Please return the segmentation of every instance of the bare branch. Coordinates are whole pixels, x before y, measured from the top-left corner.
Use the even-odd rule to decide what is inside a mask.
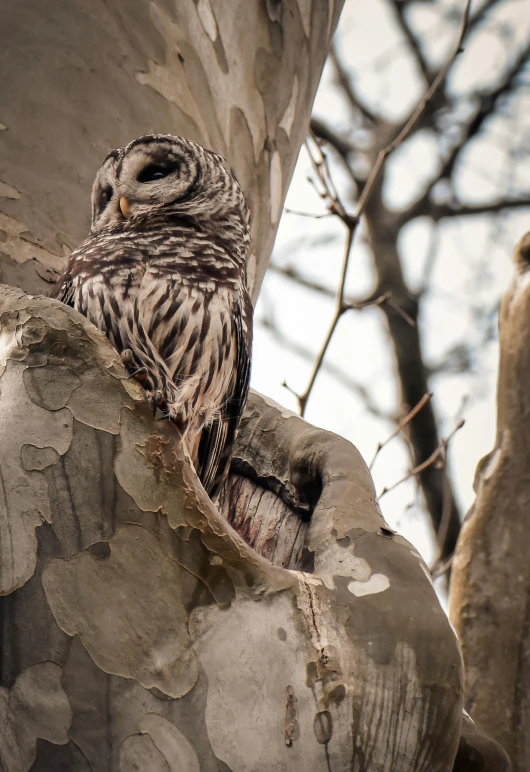
[[[336,298],[336,292],[322,284],[314,280],[307,278],[291,266],[282,266],[272,263],[269,267],[269,271],[285,277],[302,286],[330,298]],[[345,310],[362,310],[375,305],[380,305],[384,302],[391,303],[391,292],[382,293],[374,292],[367,297],[359,300],[349,299],[344,299]],[[408,319],[410,323],[414,324],[413,320],[400,309],[399,309]],[[392,307],[396,307],[395,303]]]
[[[485,122],[496,110],[501,99],[513,91],[518,77],[530,58],[530,41],[521,50],[507,69],[503,77],[494,89],[477,94],[476,97],[479,101],[479,106],[474,115],[466,125],[462,127],[458,140],[449,151],[444,161],[442,168],[417,201],[400,214],[401,223],[407,222],[416,217],[432,214],[437,220],[443,217],[458,216],[464,209],[464,214],[481,214],[495,212],[505,208],[501,202],[495,202],[482,208],[466,207],[459,208],[449,205],[440,207],[432,204],[431,197],[434,186],[442,179],[450,180],[458,162],[469,143],[482,129]],[[509,205],[515,207],[525,205],[516,199]]]
[[[471,0],[467,0],[464,11],[456,44],[450,56],[434,80],[412,115],[392,142],[387,145],[379,154],[360,196],[355,214],[348,213],[338,195],[330,175],[327,159],[315,137],[315,151],[307,141],[306,146],[314,169],[323,189],[320,194],[327,202],[328,210],[338,216],[346,226],[348,231],[338,291],[336,296],[335,313],[313,368],[308,385],[303,393],[297,396],[301,415],[305,414],[307,403],[335,330],[341,317],[349,309],[344,300],[345,286],[352,246],[360,218],[372,193],[386,158],[403,142],[444,80],[461,47],[467,24]],[[415,324],[413,319],[396,305],[389,301],[393,308],[411,324]],[[380,305],[390,299],[387,293],[373,302]]]
[[[359,96],[355,93],[351,79],[346,69],[342,63],[337,53],[336,47],[332,46],[329,57],[334,66],[338,84],[342,89],[347,97],[350,107],[354,113],[359,112],[367,125],[376,123],[377,118],[365,104],[363,104]]]
[[[445,459],[445,453],[448,444],[456,432],[465,424],[465,420],[461,419],[449,435],[443,439],[429,458],[409,471],[405,476],[389,487],[384,487],[378,498],[381,499],[383,495],[393,490],[406,481],[413,477],[415,477],[425,470],[438,462],[440,458]]]
[[[348,140],[340,136],[329,126],[321,120],[316,118],[312,117],[310,123],[310,129],[317,137],[331,144],[340,156],[347,161],[350,155],[355,149],[352,143]]]
[[[310,123],[311,132],[318,138],[329,144],[336,152],[342,162],[344,168],[351,180],[353,184],[360,192],[364,186],[366,180],[356,175],[352,167],[351,157],[356,148],[352,143],[338,135],[334,130],[321,120],[313,118]]]
[[[327,156],[323,151],[316,137],[312,136],[314,147],[306,140],[305,146],[317,177],[322,186],[322,191],[319,193],[320,197],[326,200],[329,212],[338,216],[344,223],[349,230],[355,231],[359,222],[359,218],[348,213],[339,196],[331,177]]]
[[[344,303],[344,293],[346,277],[355,229],[353,225],[348,228],[348,233],[342,267],[338,293],[337,293],[335,313],[329,329],[320,351],[315,361],[313,369],[307,386],[304,392],[298,398],[300,414],[304,416],[307,403],[331,340],[337,325],[342,315],[347,309]]]
[[[366,388],[360,383],[347,375],[342,369],[338,367],[328,358],[322,365],[322,371],[326,372],[339,383],[354,394],[361,400],[368,411],[377,418],[392,423],[396,422],[396,415],[385,411],[377,405],[370,390]],[[269,318],[260,319],[260,323],[279,344],[294,354],[308,361],[314,361],[314,352],[293,339],[286,339],[273,321]],[[285,381],[281,384],[298,400],[298,395]]]
[[[493,10],[494,8],[504,2],[504,0],[486,0],[481,7],[476,13],[472,14],[469,20],[468,25],[468,33],[474,32],[477,26],[484,21],[485,18],[489,11]]]
[[[395,429],[389,437],[380,444],[379,442],[369,467],[371,471],[381,450],[405,428],[408,424],[417,414],[432,397],[433,396],[432,392],[427,392],[413,409],[408,412],[400,421]]]
[[[387,292],[388,300],[387,305],[392,308],[405,320],[408,325],[412,327],[416,327],[416,321],[401,307],[392,299],[390,292]]]
[[[430,70],[421,50],[420,42],[415,37],[408,23],[406,16],[406,6],[398,0],[391,0],[391,4],[395,13],[396,19],[402,32],[415,59],[417,65],[426,82],[430,84],[431,78]]]
[[[271,272],[285,277],[308,289],[312,290],[331,298],[335,298],[336,292],[330,288],[304,276],[297,271],[291,266],[281,266],[271,262],[268,269]]]
[[[332,212],[320,213],[321,214],[316,213],[312,213],[294,210],[288,208],[284,208],[284,212],[288,214],[292,214],[298,216],[306,217],[312,219],[321,219],[326,218],[332,216]]]
[[[381,150],[373,167],[359,199],[356,212],[356,218],[361,216],[378,178],[386,158],[402,144],[420,118],[426,107],[444,81],[452,65],[461,49],[462,42],[466,31],[470,8],[471,0],[466,0],[466,3],[456,43],[449,57],[443,66],[414,111],[394,140]]]
[[[434,221],[438,221],[442,219],[449,218],[493,214],[509,209],[517,209],[530,207],[530,191],[527,196],[510,199],[508,198],[482,205],[454,207],[448,206],[435,206],[428,212]]]
[[[435,564],[431,569],[431,576],[433,581],[439,578],[449,571],[451,568],[454,556],[454,553],[451,553],[443,562]]]

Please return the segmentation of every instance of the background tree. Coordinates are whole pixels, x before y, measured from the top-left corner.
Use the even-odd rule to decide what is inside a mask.
[[[528,602],[530,583],[528,564],[529,549],[528,522],[530,491],[528,468],[528,410],[526,385],[529,367],[527,337],[530,303],[528,287],[528,272],[530,265],[530,235],[526,234],[516,250],[514,278],[503,300],[500,317],[500,361],[498,385],[497,435],[494,448],[478,465],[476,481],[476,500],[465,522],[455,556],[450,601],[451,617],[459,633],[466,665],[466,707],[485,729],[503,745],[509,753],[515,770],[526,770],[530,753],[530,722],[528,653],[530,646],[530,627],[528,623]]]
[[[143,5],[92,3],[87,7],[56,0],[45,7],[29,0],[4,7],[0,46],[5,84],[1,135],[2,277],[0,296],[1,608],[0,760],[4,770],[253,770],[267,769],[448,770],[472,755],[491,769],[506,768],[501,751],[461,720],[462,687],[459,650],[417,554],[382,521],[367,470],[354,447],[254,395],[248,406],[232,476],[217,510],[205,495],[170,429],[156,424],[105,338],[74,311],[46,298],[24,295],[41,291],[54,279],[66,250],[84,235],[83,216],[93,173],[105,151],[149,130],[182,132],[227,155],[248,195],[255,221],[251,283],[257,293],[340,4],[274,3],[214,6],[208,2]]]
[[[462,500],[469,503],[474,466],[492,439],[492,396],[496,369],[496,320],[501,291],[508,282],[512,244],[529,225],[528,68],[530,52],[530,11],[518,0],[473,3],[465,51],[407,139],[388,160],[366,209],[362,237],[352,251],[345,298],[363,311],[347,311],[337,328],[305,413],[307,417],[356,441],[368,461],[373,458],[377,443],[391,434],[397,422],[429,392],[435,392],[401,432],[402,444],[394,442],[379,455],[373,471],[379,492],[406,475],[411,466],[422,470],[380,501],[386,515],[442,568],[453,553],[462,515]],[[376,156],[398,132],[433,79],[454,40],[462,3],[375,0],[368,9],[358,2],[346,7],[315,107],[311,126],[316,136],[325,140],[331,175],[347,211],[354,210]],[[296,408],[296,399],[280,388],[283,380],[299,394],[303,392],[333,311],[343,234],[338,218],[321,218],[326,211],[305,179],[308,174],[320,188],[308,156],[302,155],[287,205],[288,209],[318,214],[319,220],[289,212],[285,217],[258,311],[263,327],[257,334],[255,385]],[[456,453],[454,464],[444,465],[444,440],[465,417],[467,425],[453,438],[448,451]],[[417,510],[430,520],[440,546],[430,547]],[[260,353],[281,363],[274,379],[260,364]],[[370,302],[389,293],[392,299],[374,308]],[[294,359],[282,355],[282,349],[295,353]],[[418,501],[416,481],[422,494]]]

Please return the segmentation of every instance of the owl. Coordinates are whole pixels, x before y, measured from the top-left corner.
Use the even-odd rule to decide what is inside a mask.
[[[249,388],[252,329],[252,306],[246,287],[246,265],[250,241],[250,218],[245,196],[221,156],[187,139],[168,135],[147,135],[109,153],[98,172],[92,189],[92,222],[89,237],[72,254],[51,295],[77,310],[107,335],[129,371],[144,387],[149,404],[176,425],[206,492],[213,498],[228,471],[233,444]]]

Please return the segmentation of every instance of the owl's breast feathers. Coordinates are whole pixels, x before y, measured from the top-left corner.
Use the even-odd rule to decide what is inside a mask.
[[[207,491],[213,495],[226,472],[238,423],[248,393],[252,328],[252,306],[244,284],[244,269],[216,242],[200,233],[183,228],[164,233],[159,231],[128,233],[112,231],[90,238],[71,255],[66,271],[59,281],[54,296],[78,310],[106,334],[119,352],[130,348],[139,367],[146,367],[148,376],[146,388],[151,396],[157,391],[163,392],[168,412],[185,438],[197,471]]]

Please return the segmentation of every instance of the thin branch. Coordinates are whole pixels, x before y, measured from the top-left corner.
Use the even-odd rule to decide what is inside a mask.
[[[468,24],[468,29],[469,33],[474,32],[477,25],[484,21],[484,18],[489,11],[493,10],[495,6],[499,5],[505,1],[503,0],[486,0],[480,9],[475,13],[471,17]]]
[[[421,399],[412,410],[411,410],[402,418],[393,432],[382,443],[378,443],[375,453],[369,466],[370,471],[371,471],[378,456],[382,449],[403,430],[433,396],[432,392],[427,392]]]
[[[336,152],[342,163],[344,169],[350,178],[357,190],[361,191],[365,183],[365,179],[357,175],[352,168],[351,156],[356,150],[354,145],[340,136],[330,127],[322,121],[318,119],[312,118],[310,124],[311,131],[317,138],[322,140],[329,144]]]
[[[407,4],[399,0],[390,0],[401,31],[414,55],[418,68],[428,84],[432,79],[431,70],[422,52],[420,43],[416,38],[411,27],[408,22],[407,17]],[[486,0],[480,9],[474,13],[469,15],[467,26],[467,31],[468,35],[475,31],[477,25],[483,22],[486,14],[496,6],[501,4],[505,0]]]
[[[289,279],[301,286],[330,298],[335,298],[337,293],[330,288],[301,274],[291,266],[281,266],[271,262],[267,270]],[[376,291],[365,298],[360,300],[350,299],[345,299],[344,304],[347,310],[363,310],[370,306],[379,305],[383,302],[390,302],[392,293],[388,292],[382,294]]]
[[[356,212],[357,219],[362,214],[387,157],[402,144],[420,118],[428,104],[444,81],[451,67],[457,56],[462,50],[462,42],[466,31],[470,10],[471,0],[467,0],[462,18],[456,43],[449,57],[445,63],[410,117],[393,141],[380,151],[359,199]]]
[[[480,211],[472,207],[463,207],[459,209],[448,205],[439,207],[432,204],[431,197],[434,186],[441,180],[450,180],[461,156],[468,144],[481,130],[486,120],[494,114],[500,100],[511,92],[515,86],[517,78],[530,59],[530,42],[521,49],[500,81],[493,90],[485,91],[475,95],[479,102],[479,108],[467,124],[462,127],[462,134],[454,145],[449,151],[441,169],[434,180],[429,184],[417,201],[400,214],[400,219],[403,224],[419,216],[432,214],[439,219],[443,217],[457,216],[466,208],[469,214],[496,212],[505,207],[500,202],[488,205]],[[525,206],[516,199],[510,206]]]
[[[309,142],[305,143],[317,178],[323,188],[319,195],[327,201],[328,210],[342,220],[348,231],[338,290],[335,303],[335,312],[326,336],[316,360],[305,391],[297,396],[301,416],[305,414],[307,403],[331,341],[341,317],[348,310],[348,304],[344,300],[345,286],[350,257],[354,239],[360,219],[372,193],[386,158],[403,142],[421,116],[429,102],[443,82],[453,62],[460,51],[468,20],[471,0],[467,0],[462,19],[456,44],[450,56],[436,77],[410,118],[392,142],[380,152],[360,196],[354,216],[348,212],[339,197],[330,175],[327,157],[314,136],[315,152]],[[409,323],[414,324],[414,320],[397,306],[391,306],[402,315]],[[387,301],[392,305],[387,294],[377,299],[374,304],[381,304]]]
[[[355,231],[359,222],[359,218],[348,213],[344,205],[339,197],[330,173],[327,155],[324,153],[320,144],[315,136],[310,136],[314,146],[313,148],[307,139],[305,143],[308,154],[316,175],[322,187],[322,191],[319,191],[317,184],[315,187],[320,197],[326,200],[327,206],[329,212],[338,216],[344,223],[349,230]],[[309,181],[315,184],[311,177]]]
[[[348,160],[350,154],[354,152],[356,148],[354,146],[350,141],[342,137],[333,129],[321,120],[312,116],[310,123],[310,129],[316,136],[332,145],[337,152],[343,159]]]
[[[438,462],[440,458],[444,458],[447,446],[450,441],[456,432],[465,424],[465,420],[461,419],[451,433],[447,437],[443,439],[433,453],[423,462],[411,470],[403,477],[389,487],[384,487],[378,498],[379,500],[387,493],[393,490],[406,481],[413,477],[417,476],[427,468],[432,466]]]
[[[355,230],[351,225],[348,229],[348,233],[343,261],[339,289],[336,300],[336,306],[334,316],[326,337],[319,353],[315,361],[311,375],[307,386],[303,394],[298,396],[299,407],[301,416],[304,416],[307,403],[331,340],[337,325],[342,315],[347,309],[344,304],[344,293],[346,277],[353,239]]]
[[[400,306],[392,299],[390,292],[386,293],[389,297],[387,305],[392,308],[406,321],[408,325],[412,327],[416,327],[416,323],[414,319]]]
[[[487,204],[472,206],[450,207],[452,206],[433,206],[429,213],[434,221],[438,221],[442,219],[449,218],[479,215],[492,214],[500,212],[509,209],[516,209],[530,207],[530,192],[526,197],[508,198]]]
[[[394,10],[396,18],[402,33],[406,40],[414,56],[417,65],[426,82],[429,84],[431,80],[431,75],[429,67],[425,58],[422,53],[420,43],[415,37],[408,23],[406,16],[406,8],[404,4],[398,0],[391,0],[391,4]]]
[[[327,212],[318,214],[289,209],[290,208],[284,208],[284,212],[286,213],[313,219],[319,219],[326,218],[332,216],[332,212]]]
[[[373,307],[380,306],[386,303],[395,307],[391,300],[391,292],[386,292],[376,297],[371,297],[363,301],[354,302],[354,301],[342,303],[344,312],[350,310],[363,310],[369,307]],[[406,316],[405,312],[400,309],[401,312]]]
[[[331,298],[336,298],[336,292],[324,285],[310,279],[302,275],[291,266],[282,266],[272,263],[269,266],[268,271],[278,274],[291,280],[302,286]]]
[[[451,553],[444,561],[434,566],[431,570],[431,576],[433,581],[441,577],[451,569],[454,556],[454,553]]]
[[[374,400],[372,392],[360,383],[351,378],[341,369],[328,359],[322,364],[322,371],[326,373],[347,389],[355,394],[363,403],[367,411],[377,418],[393,424],[397,419],[395,414],[383,410]],[[280,331],[272,319],[268,318],[261,318],[258,323],[282,346],[295,355],[308,361],[312,362],[315,354],[308,348],[293,339],[287,339]],[[298,395],[285,381],[281,385],[298,399]]]
[[[346,95],[351,108],[354,112],[359,112],[364,120],[365,124],[374,124],[378,121],[376,117],[365,104],[362,103],[359,96],[355,93],[351,79],[346,69],[343,65],[337,53],[336,48],[332,46],[329,57],[335,68],[336,78],[338,83]]]

